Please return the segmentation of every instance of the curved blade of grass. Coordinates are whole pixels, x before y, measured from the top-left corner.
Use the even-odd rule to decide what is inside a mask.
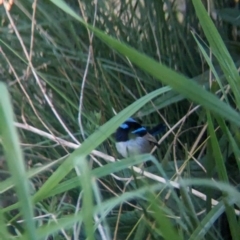
[[[197,15],[204,32],[207,39],[210,45],[211,49],[213,53],[216,57],[229,83],[234,94],[238,108],[240,107],[240,77],[234,62],[229,53],[222,39],[203,5],[202,1],[198,1],[192,0]]]
[[[217,120],[221,128],[228,138],[229,142],[231,145],[238,167],[239,172],[240,170],[240,151],[237,143],[234,137],[228,128],[226,124],[223,120],[223,119],[220,118],[218,119]],[[235,134],[237,134],[239,130],[237,129],[236,128]]]
[[[93,181],[91,172],[87,163],[87,162],[86,158],[80,158],[76,165],[81,174],[79,177],[79,181],[81,182],[81,187],[84,194],[83,195],[82,207],[83,219],[84,224],[86,231],[87,239],[92,240],[94,240],[94,230],[93,211],[93,207],[94,207],[93,203],[92,184],[91,182]]]
[[[98,168],[93,169],[92,171],[92,175],[96,178],[100,178],[108,175],[112,173],[118,172],[134,165],[137,165],[144,162],[148,160],[150,160],[154,161],[155,159],[152,155],[148,154],[144,154],[144,155],[137,156],[133,158],[129,158],[116,162],[107,164]],[[68,191],[81,185],[80,180],[79,182],[79,177],[74,177],[72,178],[62,182],[49,192],[48,194],[44,195],[44,198],[46,198],[60,194]],[[19,207],[19,203],[16,203],[3,209],[3,213],[8,212],[13,210]]]
[[[96,168],[92,170],[92,175],[96,178],[101,178],[110,174],[121,171],[132,166],[140,164],[148,160],[154,159],[153,155],[147,154],[143,154],[145,155],[136,156],[133,158],[129,158],[116,162],[107,164],[103,166]],[[63,193],[78,186],[79,186],[79,179],[80,178],[76,177],[65,181],[61,183],[57,186],[46,196],[44,197],[48,197]]]
[[[194,204],[191,198],[189,193],[186,188],[182,188],[181,186],[180,191],[181,195],[183,202],[183,203],[185,207],[188,211],[188,217],[190,218],[191,228],[196,228],[199,224],[199,220],[196,214],[196,210],[194,206]]]
[[[211,71],[213,74],[220,88],[222,93],[224,96],[224,98],[228,104],[229,105],[228,99],[223,87],[223,85],[212,62],[210,58],[207,54],[205,50],[194,34],[193,35],[193,36],[195,40],[196,41],[199,48],[204,57],[207,62],[209,67],[210,67]]]
[[[228,177],[222,153],[221,152],[221,151],[218,140],[215,133],[213,124],[211,116],[209,112],[210,111],[207,111],[208,127],[210,139],[212,147],[213,154],[215,161],[216,166],[218,174],[220,180],[227,182],[229,182]]]
[[[99,30],[84,22],[66,3],[60,0],[50,0],[64,11],[79,21],[87,27],[94,32],[95,35],[112,48],[124,55],[132,62],[162,82],[172,87],[173,89],[182,94],[186,97],[210,110],[215,113],[234,123],[238,126],[240,126],[240,115],[236,111],[226,104],[222,102],[214,95],[205,90],[200,86],[194,82],[180,74],[157,62],[143,54],[121,42],[109,36],[103,32]],[[240,93],[239,96],[240,99]]]
[[[218,17],[219,15],[221,19],[227,22],[233,24],[231,25],[239,26],[240,24],[239,13],[239,9],[237,8],[226,8],[222,9],[218,9],[217,11]]]
[[[224,209],[224,205],[221,201],[219,204],[209,211],[209,212],[203,219],[196,229],[194,230],[189,239],[190,240],[203,239],[206,234],[207,234],[209,230],[220,215],[223,213]]]
[[[4,84],[0,82],[0,134],[8,166],[13,178],[16,189],[17,194],[20,204],[21,211],[24,219],[25,220],[26,232],[28,239],[37,239],[35,232],[35,228],[33,218],[33,212],[30,195],[29,183],[26,175],[23,157],[19,142],[17,131],[14,125],[14,117],[11,104],[10,97],[8,93],[7,88]]]
[[[173,226],[173,225],[168,217],[166,217],[165,213],[162,209],[160,204],[156,201],[156,195],[155,197],[152,193],[150,197],[149,195],[150,200],[149,202],[151,203],[150,210],[152,210],[153,213],[152,216],[155,220],[158,225],[159,225],[158,227],[162,234],[164,239],[168,240],[179,239],[179,240],[183,239],[181,235],[177,233],[176,229]]]
[[[212,144],[213,155],[215,159],[216,166],[219,178],[223,181],[225,182],[229,182],[228,177],[227,171],[225,165],[222,153],[221,152],[218,140],[215,133],[213,124],[211,116],[209,112],[207,111],[208,126],[211,144]],[[237,229],[238,229],[238,225],[234,211],[234,209],[232,206],[228,206],[228,204],[226,204],[226,212],[228,220],[230,224],[229,224],[232,236],[234,240],[237,240],[239,235]],[[223,192],[223,196],[225,196],[227,194]]]
[[[1,208],[0,211],[0,233],[1,239],[11,239],[11,236],[8,231],[6,222],[5,221],[7,220],[4,220],[4,214]]]
[[[235,208],[224,201],[226,209],[226,213],[229,224],[229,226],[231,234],[233,240],[238,240],[239,238],[239,224],[237,219],[236,216],[234,209]]]
[[[40,167],[30,169],[30,170],[26,172],[26,175],[28,179],[29,179],[35,176],[48,170],[52,167],[58,164],[59,164],[59,160],[52,162],[44,165]],[[1,182],[0,183],[0,194],[1,194],[5,192],[14,187],[14,181],[12,177],[10,177],[5,180]],[[60,159],[61,161],[64,159]]]

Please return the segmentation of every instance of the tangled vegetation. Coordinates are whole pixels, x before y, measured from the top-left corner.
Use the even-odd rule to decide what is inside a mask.
[[[239,219],[240,195],[239,191],[240,151],[240,90],[238,42],[239,9],[230,1],[198,1],[139,0],[131,1],[73,0],[29,1],[5,1],[1,4],[0,93],[0,239],[114,239],[118,240],[133,239],[239,239]],[[166,125],[166,131],[159,138],[160,148],[153,149],[153,153],[120,160],[115,148],[113,134],[118,126],[132,115],[151,127],[161,122]]]

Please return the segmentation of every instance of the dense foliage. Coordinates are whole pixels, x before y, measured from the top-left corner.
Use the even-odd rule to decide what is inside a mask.
[[[238,52],[238,19],[239,11],[234,1],[203,1],[204,5],[199,1],[138,0],[134,1],[70,0],[33,1],[24,0],[8,5],[6,1],[0,8],[1,25],[0,30],[0,77],[0,180],[0,239],[55,239],[233,239],[238,240],[240,196],[239,192],[240,148],[239,126],[240,86]],[[134,116],[150,127],[162,122],[166,125],[166,132],[159,137],[160,148],[154,149],[153,153],[118,161],[119,156],[116,151],[112,135],[118,126],[129,116]]]

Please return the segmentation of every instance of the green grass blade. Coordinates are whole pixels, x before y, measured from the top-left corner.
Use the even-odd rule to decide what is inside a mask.
[[[210,140],[212,147],[213,154],[215,161],[216,167],[218,174],[220,180],[222,181],[229,182],[228,177],[228,176],[225,165],[223,155],[222,155],[218,140],[215,132],[214,129],[212,118],[209,112],[210,111],[207,111],[208,127],[209,132]]]
[[[56,162],[52,162],[43,166],[31,169],[26,173],[27,178],[29,179],[33,177],[50,169],[50,168],[55,166],[55,165],[59,164],[59,161],[54,161]],[[14,185],[14,181],[12,177],[10,177],[5,180],[1,182],[0,183],[0,194],[1,194],[11,189]]]
[[[201,1],[198,1],[192,0],[197,15],[204,32],[207,39],[210,45],[211,49],[211,50],[216,57],[229,83],[234,94],[236,101],[238,107],[240,107],[240,79],[239,74],[234,62],[229,53],[220,35],[217,30],[208,14]]]
[[[0,134],[9,170],[10,170],[15,185],[18,198],[19,199],[21,212],[25,222],[24,223],[26,227],[26,231],[28,238],[33,240],[38,238],[35,233],[35,228],[33,218],[33,211],[32,204],[30,200],[30,194],[29,183],[26,174],[22,152],[19,143],[18,135],[15,127],[14,126],[14,119],[10,97],[8,93],[7,88],[4,84],[0,82]]]
[[[193,231],[189,239],[190,240],[203,239],[205,235],[209,232],[209,230],[212,226],[214,223],[219,217],[223,212],[224,210],[224,206],[223,202],[220,202],[220,203],[209,211],[209,212],[203,219],[199,224],[197,228]]]
[[[167,217],[166,217],[165,213],[158,202],[156,200],[156,196],[153,196],[153,194],[150,198],[151,206],[150,208],[153,212],[153,216],[156,222],[159,226],[158,227],[161,232],[164,239],[168,240],[179,239],[179,240],[183,239],[177,232],[174,228],[169,218]]]
[[[88,240],[94,240],[94,231],[93,210],[93,197],[92,190],[93,192],[92,185],[92,181],[94,181],[92,178],[91,172],[90,172],[86,158],[81,158],[81,156],[77,162],[76,167],[80,172],[79,180],[81,184],[81,186],[83,193],[83,204],[81,209],[83,213],[83,220],[86,231],[86,235]]]
[[[217,120],[221,128],[228,138],[230,144],[232,148],[232,150],[234,154],[238,167],[238,171],[240,171],[240,150],[237,143],[236,139],[238,138],[238,135],[237,135],[239,131],[238,128],[232,128],[236,131],[233,133],[237,134],[235,136],[233,135],[227,126],[224,120],[220,118],[217,119]]]
[[[213,122],[211,116],[209,112],[207,112],[208,126],[209,131],[210,139],[212,146],[213,155],[215,160],[217,172],[220,179],[221,180],[225,182],[229,182],[228,176],[223,157],[216,134],[214,130]],[[238,232],[237,234],[238,225],[235,214],[234,209],[231,205],[230,207],[226,202],[226,212],[229,223],[230,228],[233,239],[237,240],[238,238]],[[227,193],[223,192],[223,196],[226,196]]]
[[[1,239],[10,239],[11,236],[10,235],[7,228],[7,224],[6,224],[5,220],[4,216],[5,217],[3,212],[1,208],[0,210],[0,235]]]
[[[195,41],[196,41],[199,48],[204,57],[208,64],[220,88],[222,93],[224,96],[224,98],[228,105],[229,105],[229,102],[226,94],[224,90],[224,88],[219,76],[218,77],[217,71],[216,71],[214,66],[210,58],[207,54],[205,50],[198,40],[194,34],[193,34]]]

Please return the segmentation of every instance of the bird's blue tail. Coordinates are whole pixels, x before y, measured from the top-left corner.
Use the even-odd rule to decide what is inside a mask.
[[[166,129],[166,128],[165,124],[162,124],[162,123],[158,125],[148,131],[151,135],[155,136],[165,131]]]

